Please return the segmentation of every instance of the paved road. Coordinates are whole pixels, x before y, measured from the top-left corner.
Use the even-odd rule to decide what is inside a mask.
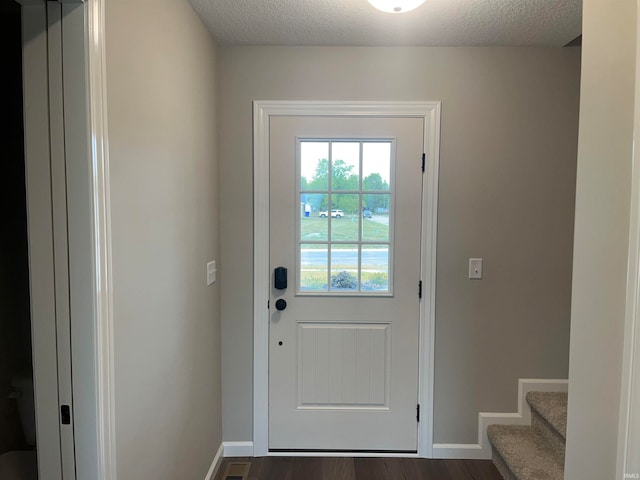
[[[372,216],[370,220],[381,224],[388,225],[389,225],[389,216],[387,215],[372,215]]]
[[[362,256],[362,266],[388,266],[388,254],[386,250],[372,249],[363,249]],[[301,253],[301,262],[302,266],[319,265],[326,265],[327,259],[327,251],[319,249],[304,249]],[[332,253],[332,263],[336,263],[344,265],[352,264],[357,266],[357,250],[334,250]]]

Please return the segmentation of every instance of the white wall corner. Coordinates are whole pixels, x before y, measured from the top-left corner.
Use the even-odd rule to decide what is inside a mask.
[[[213,480],[218,472],[219,468],[224,457],[224,445],[225,444],[221,443],[215,455],[211,465],[206,475],[205,480]]]
[[[254,444],[251,440],[246,442],[223,442],[224,452],[224,457],[254,457]]]
[[[433,444],[433,458],[448,459],[491,459],[492,451],[487,435],[487,429],[489,425],[497,424],[508,425],[527,425],[531,423],[531,411],[525,397],[531,391],[544,392],[568,392],[568,380],[564,379],[518,379],[518,412],[510,413],[480,412],[478,422],[478,444]]]

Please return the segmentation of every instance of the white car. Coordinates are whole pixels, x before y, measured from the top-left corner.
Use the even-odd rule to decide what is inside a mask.
[[[344,212],[340,209],[332,209],[331,212],[331,217],[338,218],[342,218],[340,217],[344,216]],[[328,211],[323,211],[319,212],[319,217],[324,218],[328,217]]]

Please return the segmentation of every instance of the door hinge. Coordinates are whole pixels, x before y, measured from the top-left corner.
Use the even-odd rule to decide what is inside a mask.
[[[423,174],[425,171],[426,155],[424,152],[422,155],[422,164],[421,166]]]
[[[71,423],[71,419],[70,406],[68,405],[61,405],[61,423],[64,425],[70,425]]]
[[[420,279],[418,287],[418,291],[419,299],[423,298],[422,297],[422,282]]]
[[[420,404],[417,404],[417,409],[416,407],[417,414],[416,416],[417,422],[420,422]]]
[[[270,300],[268,300],[267,305],[267,309],[270,309]]]

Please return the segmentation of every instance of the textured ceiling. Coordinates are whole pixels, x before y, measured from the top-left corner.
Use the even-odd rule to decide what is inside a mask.
[[[381,46],[407,45],[426,46],[562,46],[581,34],[582,0],[430,0],[414,11],[396,15],[378,12],[365,0],[189,0],[204,21],[219,45],[290,45]]]

